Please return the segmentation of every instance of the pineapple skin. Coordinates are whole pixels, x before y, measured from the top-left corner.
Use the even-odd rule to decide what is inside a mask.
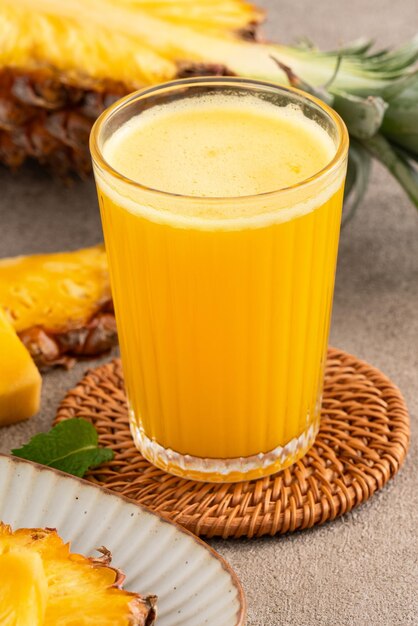
[[[50,68],[26,71],[18,68],[5,67],[0,69],[0,162],[14,171],[28,159],[33,159],[63,178],[74,172],[84,179],[91,171],[91,162],[88,146],[88,141],[91,128],[95,120],[104,109],[131,90],[125,85],[112,80],[102,81],[91,81],[81,80],[75,84],[69,84],[67,77],[57,70]]]
[[[2,560],[15,556],[21,571],[26,574],[25,586],[27,590],[34,590],[36,595],[33,615],[38,617],[37,621],[21,622],[27,626],[54,626],[58,624],[65,626],[153,626],[156,616],[156,596],[144,596],[122,590],[124,575],[118,570],[110,566],[111,554],[105,549],[101,547],[102,556],[98,558],[90,558],[71,552],[69,544],[65,544],[54,529],[19,529],[13,532],[10,526],[0,522],[0,574],[5,574],[5,568],[2,568]],[[0,594],[0,615],[7,614],[13,589],[4,595]],[[16,593],[22,592],[21,580],[16,580]],[[41,577],[45,580],[31,580],[31,575]],[[26,568],[24,563],[26,554]]]

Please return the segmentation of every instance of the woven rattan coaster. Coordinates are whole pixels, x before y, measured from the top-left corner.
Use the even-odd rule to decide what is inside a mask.
[[[181,524],[198,535],[230,537],[273,535],[308,528],[340,516],[366,500],[397,472],[405,457],[409,439],[409,417],[402,397],[396,386],[378,370],[350,355],[331,348],[328,354],[320,431],[313,447],[303,459],[284,471],[263,479],[233,484],[211,484],[189,481],[172,476],[153,466],[140,455],[134,445],[130,434],[120,361],[116,360],[88,372],[78,385],[67,394],[58,411],[56,421],[78,416],[91,420],[98,431],[101,445],[111,447],[115,453],[114,461],[91,472],[87,478],[126,496]]]

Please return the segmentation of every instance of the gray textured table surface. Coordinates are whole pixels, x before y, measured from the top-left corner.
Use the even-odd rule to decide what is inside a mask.
[[[413,440],[407,462],[397,477],[366,504],[343,518],[320,528],[290,536],[246,541],[213,541],[212,545],[231,562],[243,582],[249,603],[249,625],[254,626],[296,625],[301,626],[401,626],[418,623],[417,562],[418,463],[417,459],[418,291],[418,215],[394,182],[379,168],[375,167],[372,185],[356,217],[343,232],[341,240],[331,340],[333,344],[355,354],[380,368],[400,386],[412,415]],[[16,175],[0,170],[0,256],[80,247],[100,240],[101,232],[93,182],[77,183],[68,189],[35,169],[28,168]],[[303,34],[321,46],[330,48],[364,34],[374,36],[382,46],[399,42],[418,30],[417,0],[405,0],[395,6],[391,0],[294,2],[269,0],[263,3],[269,10],[268,34],[286,43]],[[81,376],[87,365],[83,362],[68,373],[56,370],[44,377],[42,413],[29,422],[0,430],[0,451],[6,452],[36,432],[48,428],[60,398]]]

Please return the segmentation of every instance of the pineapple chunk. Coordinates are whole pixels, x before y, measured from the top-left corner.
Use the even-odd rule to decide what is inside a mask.
[[[4,313],[0,308],[0,426],[28,419],[38,411],[40,401],[41,377],[27,349],[20,340]]]
[[[111,555],[103,549],[104,556],[94,559],[70,552],[69,545],[64,543],[55,530],[47,529],[20,529],[13,533],[10,527],[0,523],[0,624],[10,626],[151,626],[155,618],[155,596],[145,597],[122,590],[123,575],[117,570],[109,567]],[[32,621],[5,621],[2,616],[12,612],[16,601],[16,595],[25,587],[30,590],[35,583],[27,574],[26,579],[10,583],[10,591],[3,592],[1,581],[7,576],[7,556],[19,554],[41,562],[43,580],[39,579],[39,590],[45,589],[45,603],[39,602],[39,610],[44,611],[39,619],[34,611]],[[2,570],[2,560],[6,557],[5,566]],[[28,573],[30,567],[28,558]]]
[[[4,553],[0,557],[0,625],[5,626],[42,626],[44,622],[47,596],[47,583],[41,557],[36,553],[26,550],[18,550]]]

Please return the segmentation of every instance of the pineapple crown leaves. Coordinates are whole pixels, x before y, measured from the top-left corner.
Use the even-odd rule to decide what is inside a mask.
[[[350,141],[348,165],[344,196],[345,209],[342,220],[343,227],[352,219],[366,191],[368,184],[371,168],[371,154],[356,140]]]
[[[292,50],[297,54],[300,50],[302,59],[306,61],[308,69],[309,63],[309,58],[305,56],[306,52],[310,53],[312,68],[315,64],[324,68],[333,66],[338,58],[342,59],[341,74],[338,78],[339,82],[344,83],[347,87],[351,84],[351,88],[361,93],[364,87],[367,91],[367,83],[361,81],[367,78],[372,86],[374,80],[384,89],[386,85],[382,84],[384,80],[389,82],[398,79],[402,79],[409,74],[414,74],[414,65],[418,59],[418,34],[409,41],[395,49],[384,49],[373,52],[371,50],[374,44],[373,40],[361,38],[338,49],[329,51],[321,51],[305,40],[302,44],[294,47],[274,46],[279,50],[288,51]]]
[[[354,95],[340,89],[330,90],[334,81],[338,77],[338,72],[342,62],[343,57],[340,53],[336,58],[336,64],[334,72],[325,84],[321,86],[314,86],[308,83],[300,77],[293,73],[291,68],[272,56],[279,67],[285,72],[289,82],[293,86],[302,89],[324,101],[335,109],[341,116],[344,120],[346,124],[351,136],[360,139],[366,139],[375,135],[382,124],[385,112],[388,107],[388,103],[384,99],[379,96],[369,96],[365,97]]]
[[[296,63],[292,63],[290,49],[278,46],[271,56],[286,76],[289,83],[314,95],[332,106],[343,118],[350,133],[351,141],[345,199],[349,207],[344,221],[351,219],[367,187],[372,156],[384,164],[402,186],[418,209],[418,71],[415,67],[418,56],[418,35],[409,42],[395,50],[383,50],[371,53],[372,41],[360,40],[333,52],[321,52],[305,41],[302,45],[294,49]],[[285,63],[281,57],[280,50],[285,50]],[[312,85],[308,80],[308,76],[313,79]],[[322,76],[322,83],[317,82]]]
[[[89,468],[95,467],[111,460],[114,455],[113,451],[107,448],[98,447],[98,433],[92,424],[83,418],[73,418],[59,423],[46,433],[39,433],[32,437],[28,443],[17,449],[12,449],[12,454],[17,457],[33,461],[65,472],[82,478]]]

